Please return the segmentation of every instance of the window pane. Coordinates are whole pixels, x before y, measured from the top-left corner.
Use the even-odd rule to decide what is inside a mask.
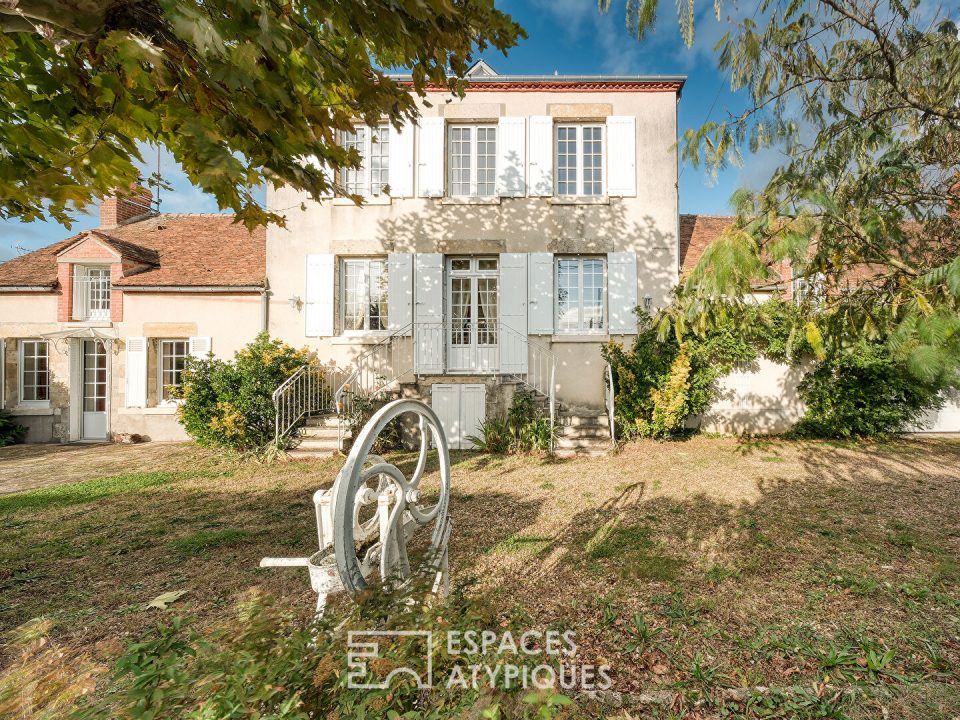
[[[367,263],[363,261],[345,261],[344,266],[344,330],[363,330],[365,326],[365,311],[367,302],[366,287]]]
[[[579,323],[579,302],[580,298],[579,281],[579,264],[577,260],[571,259],[558,259],[558,331],[574,331],[578,329]]]
[[[389,128],[386,123],[373,129],[371,142],[369,163],[370,181],[369,193],[373,196],[382,195],[384,186],[389,185]]]
[[[605,325],[604,313],[605,305],[605,261],[601,258],[586,258],[561,258],[557,260],[557,332],[601,332]]]
[[[496,127],[478,127],[477,132],[477,192],[479,196],[487,197],[495,195],[496,189]]]
[[[369,305],[369,330],[386,330],[388,326],[387,309],[387,293],[388,279],[386,263],[381,260],[371,260],[369,264],[369,286],[370,290]]]
[[[367,129],[364,127],[356,127],[354,132],[346,132],[343,136],[343,147],[348,150],[353,149],[359,153],[361,158],[361,163],[365,163],[366,158],[364,157],[366,142],[366,135]],[[355,169],[347,168],[343,170],[343,183],[348,194],[364,195],[363,169]]]
[[[583,132],[583,195],[602,195],[603,191],[602,140],[602,129],[598,127],[584,127]]]
[[[498,314],[497,299],[498,295],[497,290],[498,278],[480,278],[477,280],[478,286],[478,304],[477,309],[478,345],[497,345],[497,324]]]
[[[453,259],[451,262],[451,269],[454,271],[470,271],[470,259],[461,258],[459,259]]]
[[[577,126],[559,126],[557,130],[557,195],[577,195],[577,158],[576,154],[577,138]]]
[[[470,196],[471,154],[471,127],[450,127],[449,145],[450,159],[449,166],[450,196]]]
[[[604,284],[603,261],[597,258],[583,260],[583,324],[581,329],[585,331],[597,331],[603,329],[603,298]]]
[[[49,399],[48,347],[47,341],[24,341],[21,345],[20,380],[22,401],[45,401]]]
[[[498,260],[495,258],[483,258],[478,260],[478,266],[479,270],[497,270],[498,264]]]
[[[188,340],[163,340],[160,345],[161,387],[160,392],[162,400],[170,400],[172,387],[179,387],[182,381],[182,374],[186,358],[188,354]]]
[[[472,278],[466,277],[453,277],[451,281],[451,345],[471,345],[471,288]]]

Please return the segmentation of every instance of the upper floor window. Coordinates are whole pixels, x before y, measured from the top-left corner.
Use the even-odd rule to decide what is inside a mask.
[[[448,180],[448,194],[453,197],[493,197],[496,192],[497,127],[493,125],[449,125],[448,130],[449,169]]]
[[[372,128],[365,126],[356,126],[353,132],[342,133],[342,146],[347,149],[355,149],[361,157],[362,166],[358,169],[346,168],[342,170],[342,182],[348,194],[369,197],[383,195],[384,187],[389,184],[389,126],[385,123]]]
[[[556,328],[558,333],[599,333],[605,331],[605,308],[606,300],[605,259],[600,257],[561,257],[556,260],[557,316]]]
[[[604,192],[604,169],[603,165],[604,149],[604,129],[602,125],[590,124],[561,124],[556,126],[556,193],[560,196],[601,196]]]
[[[161,403],[173,403],[172,391],[181,385],[185,361],[189,354],[189,341],[185,339],[161,339],[158,346],[159,394]]]
[[[384,259],[349,259],[342,262],[342,274],[343,280],[341,298],[342,327],[344,332],[359,331],[382,331],[388,329],[387,306],[387,297],[388,279],[387,264]]]
[[[73,320],[108,321],[111,317],[111,270],[109,266],[74,266]]]
[[[24,340],[20,342],[19,373],[20,384],[19,391],[20,404],[48,405],[49,401],[49,390],[50,380],[49,373],[48,342],[44,340]]]

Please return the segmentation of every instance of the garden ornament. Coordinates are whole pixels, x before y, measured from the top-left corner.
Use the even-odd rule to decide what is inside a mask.
[[[318,594],[316,612],[323,612],[328,594],[343,591],[354,594],[368,587],[368,579],[376,573],[386,587],[397,587],[421,572],[433,577],[433,591],[447,593],[449,580],[448,547],[452,522],[448,514],[451,479],[450,457],[444,432],[437,416],[429,406],[418,400],[400,399],[389,403],[374,414],[356,437],[349,456],[330,489],[317,491],[314,495],[319,551],[307,558],[263,558],[260,567],[308,567],[312,589]],[[391,421],[406,413],[416,414],[419,423],[420,453],[412,476],[409,481],[399,468],[371,452],[379,436]],[[428,506],[420,487],[431,442],[439,454],[440,483],[434,503]],[[420,562],[411,563],[410,546],[415,547]]]

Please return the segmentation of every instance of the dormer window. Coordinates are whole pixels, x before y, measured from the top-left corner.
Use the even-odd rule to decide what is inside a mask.
[[[111,317],[111,270],[109,266],[74,266],[73,319],[81,321],[109,321]]]

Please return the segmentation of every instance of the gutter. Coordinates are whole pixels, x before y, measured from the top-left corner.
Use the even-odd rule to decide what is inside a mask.
[[[113,288],[125,291],[167,293],[263,293],[265,288],[261,285],[225,286],[161,286],[139,285],[123,285],[115,284]]]
[[[579,82],[673,82],[684,83],[688,79],[688,75],[497,75],[491,76],[464,78],[469,84],[474,85],[520,82],[564,83]],[[386,76],[396,81],[412,81],[412,76],[408,74],[393,74]]]
[[[51,292],[55,291],[55,286],[0,286],[0,292]]]

